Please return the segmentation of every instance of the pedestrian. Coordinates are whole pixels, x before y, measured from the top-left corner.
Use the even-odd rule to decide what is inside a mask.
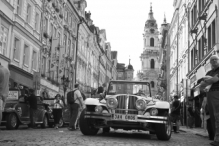
[[[35,90],[33,89],[29,89],[29,93],[30,95],[27,100],[29,102],[30,110],[30,128],[36,128],[35,122],[35,118],[34,118],[36,114],[37,110],[37,97],[35,95]]]
[[[10,74],[9,70],[5,67],[1,65],[1,62],[0,65],[0,125],[1,123],[2,117],[2,113],[4,109],[6,99],[7,99],[9,92],[9,78]]]
[[[61,95],[59,94],[58,93],[55,97],[54,103],[53,112],[54,119],[55,129],[58,129],[59,128],[59,124],[60,120],[62,117],[62,108],[64,107],[63,103],[61,99]]]
[[[219,57],[216,55],[214,55],[210,57],[210,61],[211,67],[212,69],[208,72],[207,72],[206,76],[212,76],[207,78],[206,79],[205,77],[204,82],[201,83],[201,89],[204,89],[206,86],[211,85],[211,87],[207,93],[207,102],[210,115],[211,123],[213,128],[214,134],[215,132],[214,141],[210,143],[211,145],[215,146],[219,146],[219,107],[218,109],[219,105]]]
[[[104,89],[101,85],[99,88],[98,86],[97,93],[95,96],[95,98],[99,98],[99,100],[102,100],[104,97],[105,96]]]
[[[202,105],[201,104],[201,109],[200,111],[203,117],[202,119],[204,129],[206,127],[208,132],[209,140],[214,140],[214,134],[215,136],[214,132],[211,122],[211,118],[210,118],[208,106],[207,101],[207,93],[209,90],[211,86],[207,86],[206,88],[205,86],[205,89],[200,91],[200,93],[203,98]],[[201,82],[203,82],[205,78],[202,78],[198,80],[197,83],[197,84],[201,84]]]
[[[173,132],[178,133],[179,133],[179,127],[180,115],[180,111],[181,105],[179,100],[178,99],[178,95],[175,95],[174,98],[174,100],[172,104],[171,115],[172,120],[176,125],[176,131]]]
[[[75,84],[75,89],[74,87],[73,91],[68,92],[67,97],[67,102],[69,107],[70,115],[70,119],[69,128],[67,129],[72,130],[76,130],[76,125],[79,112],[79,108],[85,108],[85,105],[83,101],[83,98],[79,89],[79,84]]]

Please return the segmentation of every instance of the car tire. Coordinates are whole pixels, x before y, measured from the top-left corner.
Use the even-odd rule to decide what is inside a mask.
[[[109,133],[110,131],[110,127],[105,127],[107,128],[103,128],[103,133]]]
[[[63,127],[64,125],[64,121],[62,117],[59,122],[59,127]]]
[[[48,119],[46,115],[44,115],[43,122],[41,125],[41,128],[47,128],[48,126]]]
[[[81,132],[85,135],[96,135],[98,133],[99,129],[100,128],[96,128],[91,124],[93,123],[92,120],[94,119],[91,119],[85,118],[85,112],[86,110],[84,109],[81,114],[80,117],[79,125],[80,127]]]
[[[6,120],[6,127],[9,131],[10,130],[18,129],[19,125],[19,123],[17,115],[15,113],[11,113],[7,115]]]
[[[165,124],[156,124],[155,127],[155,131],[158,139],[161,140],[167,141],[168,140],[171,138],[172,131],[172,127],[169,115],[167,116],[168,120],[167,118],[167,123]]]

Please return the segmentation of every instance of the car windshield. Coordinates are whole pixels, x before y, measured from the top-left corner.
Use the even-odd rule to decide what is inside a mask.
[[[111,81],[109,84],[108,89],[108,93],[109,95],[122,94],[133,94],[137,95],[142,94],[146,96],[150,96],[150,83],[146,82],[139,82],[129,81],[131,82],[125,81]]]

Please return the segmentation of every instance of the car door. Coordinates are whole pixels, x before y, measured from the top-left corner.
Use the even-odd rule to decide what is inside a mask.
[[[18,103],[15,107],[15,109],[20,117],[21,121],[24,122],[29,122],[30,120],[29,113],[30,115],[29,108],[29,104],[25,101],[24,97],[20,97],[18,101]]]

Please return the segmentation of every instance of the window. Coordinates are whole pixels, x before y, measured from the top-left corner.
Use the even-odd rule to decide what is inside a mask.
[[[71,44],[71,40],[69,38],[68,40],[68,49],[67,52],[69,56],[70,54]]]
[[[41,71],[41,75],[42,73],[45,77],[46,65],[46,57],[44,55],[42,58]]]
[[[214,20],[211,25],[212,29],[212,46],[214,46],[216,41],[215,32],[216,31],[215,28],[215,20]]]
[[[66,39],[67,39],[66,35],[64,35],[63,44],[65,51],[66,54],[66,48],[67,50],[66,43]]]
[[[24,50],[23,54],[24,52],[23,59],[23,65],[28,66],[29,58],[29,46],[25,44],[24,46]]]
[[[21,15],[21,14],[22,10],[21,12],[22,8],[22,0],[17,0],[17,14],[20,15]]]
[[[43,19],[45,20],[44,23],[44,31],[47,32],[48,32],[48,19],[47,18]]]
[[[54,26],[53,37],[56,37],[57,32],[57,28],[55,27]]]
[[[53,25],[54,24],[50,23],[50,29],[49,27],[50,31],[50,36],[53,36]]]
[[[37,52],[35,51],[33,51],[32,58],[32,63],[31,67],[32,65],[32,70],[36,70],[37,66]]]
[[[9,29],[7,28],[2,24],[1,26],[0,37],[0,54],[5,55],[7,54],[7,47],[8,35]]]
[[[19,61],[20,57],[20,40],[16,38],[14,40],[14,48],[13,59],[17,61]]]
[[[37,12],[35,15],[35,30],[38,31],[39,31],[39,14]]]
[[[151,87],[154,88],[154,81],[151,81]]]
[[[59,44],[61,44],[61,36],[60,32],[58,32],[58,36]]]
[[[29,4],[27,4],[27,10],[26,14],[27,12],[26,19],[27,23],[29,23],[30,25],[31,21],[31,5]]]
[[[155,67],[155,63],[154,59],[151,59],[150,64],[151,69],[154,69]]]
[[[194,47],[191,52],[191,68],[195,67],[194,66]]]
[[[212,39],[211,36],[211,26],[209,26],[208,29],[208,51],[210,51],[212,47],[211,40]]]
[[[150,46],[152,46],[153,48],[154,44],[154,38],[150,38]]]

